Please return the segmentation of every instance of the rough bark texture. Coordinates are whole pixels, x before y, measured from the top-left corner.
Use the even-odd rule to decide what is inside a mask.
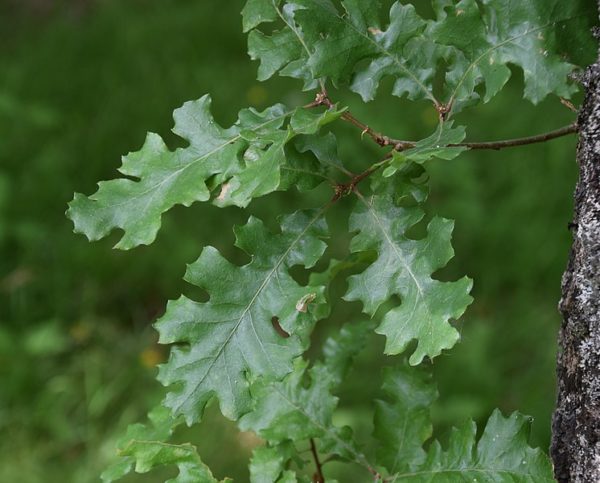
[[[580,169],[580,175],[575,194],[575,211],[572,230],[574,238],[569,262],[562,283],[562,298],[559,306],[564,318],[559,337],[559,352],[557,364],[558,388],[558,398],[553,420],[553,435],[551,451],[556,478],[560,483],[573,482],[595,483],[600,482],[600,61],[588,69],[583,78],[583,83],[586,89],[586,97],[579,116],[580,135],[577,156]]]

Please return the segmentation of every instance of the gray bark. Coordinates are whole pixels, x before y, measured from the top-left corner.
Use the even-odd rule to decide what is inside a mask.
[[[551,451],[556,479],[561,483],[600,483],[600,62],[588,68],[582,80],[587,93],[579,117],[580,135],[577,153],[580,175],[575,194],[575,210],[572,230],[574,238],[569,262],[562,283],[562,297],[559,307],[564,317],[559,336],[559,351],[557,365],[558,389],[557,404],[553,420],[553,433]]]

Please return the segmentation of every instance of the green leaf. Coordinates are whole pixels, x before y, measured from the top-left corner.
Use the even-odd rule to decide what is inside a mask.
[[[295,59],[302,55],[303,51],[302,44],[298,41],[297,36],[290,28],[273,33],[270,37],[257,30],[251,32],[248,39],[248,52],[252,60],[260,60],[257,78],[260,82],[269,79],[276,73],[289,64],[291,59]]]
[[[257,403],[253,411],[246,414],[240,419],[240,428],[244,431],[253,430],[262,438],[274,443],[280,443],[288,440],[297,441],[322,436],[332,424],[330,418],[338,401],[329,393],[329,379],[322,380],[312,379],[309,388],[304,387],[303,381],[308,364],[300,360],[296,365],[294,372],[287,376],[282,383],[263,378],[253,384],[252,389],[253,398]]]
[[[253,410],[242,417],[238,424],[243,431],[251,430],[271,443],[279,444],[288,441],[300,441],[318,437],[322,443],[320,449],[360,463],[366,462],[364,456],[355,448],[349,428],[340,428],[333,425],[332,419],[338,400],[331,392],[339,384],[346,373],[355,354],[364,344],[365,337],[370,329],[369,322],[358,324],[346,324],[340,333],[326,343],[326,360],[317,364],[307,371],[307,362],[300,360],[296,362],[295,370],[282,381],[260,378],[252,386],[252,393],[256,404]]]
[[[341,14],[330,0],[299,0],[295,2],[300,6],[294,18],[301,27],[306,41],[310,47],[311,53],[309,60],[310,65],[315,77],[328,77],[335,83],[348,80],[357,62],[376,52],[377,48],[375,43],[368,35],[368,29],[377,27],[379,23],[377,17],[380,5],[379,0],[347,0],[341,3],[345,11]]]
[[[568,98],[576,89],[567,78],[574,66],[566,62],[553,49],[553,43],[548,41],[564,23],[585,23],[567,2],[560,0],[536,0],[524,2],[515,0],[484,0],[482,8],[475,0],[462,0],[456,3],[445,0],[437,0],[438,20],[428,26],[428,33],[438,43],[454,47],[458,50],[449,62],[449,70],[446,80],[450,95],[449,102],[466,101],[474,95],[475,87],[481,83],[485,86],[484,102],[488,101],[499,92],[511,76],[508,64],[518,65],[523,71],[525,84],[524,97],[536,104],[551,93]]]
[[[265,446],[254,449],[249,468],[250,472],[250,479],[251,483],[272,483],[278,480],[285,468],[285,463],[287,459],[280,451],[278,447],[270,447]]]
[[[167,442],[177,422],[172,418],[166,408],[160,407],[153,410],[149,415],[150,425],[137,424],[129,426],[126,435],[119,443],[119,454],[122,458],[102,473],[101,477],[104,482],[111,482],[123,478],[133,470],[137,473],[146,473],[160,466],[176,465],[179,471],[177,477],[169,479],[167,483],[218,483],[207,466],[203,463],[198,455],[195,447],[190,444],[171,444]]]
[[[299,136],[296,141],[295,144],[299,151],[304,152],[312,152],[315,157],[323,167],[321,169],[326,168],[328,173],[342,173],[348,175],[349,171],[344,168],[339,158],[337,150],[338,143],[335,136],[330,132],[322,136]]]
[[[452,431],[445,452],[437,440],[430,446],[425,462],[412,466],[411,471],[404,473],[398,473],[393,481],[425,482],[430,483],[460,481],[527,483],[554,482],[552,466],[547,456],[539,449],[528,447],[531,419],[516,412],[506,418],[496,409],[488,421],[481,438],[476,440],[477,429],[475,423],[471,421]]]
[[[448,145],[460,143],[466,136],[464,126],[453,127],[453,121],[449,121],[439,123],[434,133],[430,136],[416,143],[415,147],[401,152],[395,151],[392,152],[392,159],[390,163],[383,172],[383,176],[388,177],[393,175],[409,161],[413,161],[417,163],[422,163],[433,158],[438,158],[448,160],[453,159],[466,150],[466,147],[453,147]]]
[[[394,93],[399,96],[406,94],[413,99],[428,98],[435,101],[432,91],[432,82],[438,61],[447,49],[432,42],[422,35],[427,23],[417,15],[412,5],[394,4],[390,12],[390,22],[385,31],[381,31],[378,16],[380,0],[345,0],[341,2],[343,11],[339,11],[331,0],[295,0],[277,8],[284,25],[282,29],[267,35],[257,30],[252,30],[249,35],[248,48],[251,59],[260,60],[258,80],[266,80],[279,71],[281,75],[303,79],[305,89],[315,89],[318,79],[329,78],[336,84],[347,83],[366,100],[372,100],[382,76],[390,75],[396,78]],[[268,15],[265,1],[261,10],[266,18],[272,19],[272,10]],[[364,60],[369,61],[366,67],[356,68]],[[247,24],[258,25],[258,16],[255,21]]]
[[[378,443],[377,450],[377,463],[382,465],[392,474],[408,470],[411,465],[422,464],[426,458],[426,453],[421,446],[432,436],[432,425],[430,419],[430,407],[437,397],[437,391],[431,381],[431,376],[427,372],[402,365],[384,369],[384,380],[382,390],[383,398],[375,401],[374,427],[374,436]]]
[[[363,272],[349,277],[349,287],[344,299],[362,301],[365,313],[373,315],[381,305],[395,295],[401,298],[401,304],[388,310],[376,332],[386,336],[385,354],[398,354],[404,351],[411,340],[416,339],[418,344],[409,361],[414,365],[420,363],[425,356],[432,358],[440,354],[442,350],[451,348],[459,339],[458,331],[447,321],[461,317],[472,299],[469,295],[472,284],[471,280],[466,277],[454,282],[441,282],[432,278],[433,273],[446,265],[453,255],[450,239],[453,227],[452,221],[436,217],[429,223],[426,236],[419,240],[410,239],[405,233],[423,218],[424,213],[419,206],[411,207],[398,206],[395,202],[393,193],[394,181],[382,181],[377,193],[367,199],[362,196],[350,219],[350,230],[357,233],[351,243],[351,252],[376,251],[378,259]]]
[[[432,84],[438,61],[444,55],[444,50],[422,34],[427,23],[419,17],[412,5],[406,5],[396,2],[391,8],[389,15],[389,24],[385,30],[373,29],[368,30],[369,38],[376,43],[376,54],[371,56],[371,60],[367,68],[357,71],[351,83],[351,89],[361,95],[364,101],[374,100],[380,81],[387,76],[392,76],[395,80],[392,93],[400,98],[405,95],[410,99],[414,100],[427,98],[435,102]]]
[[[278,72],[282,75],[303,80],[305,90],[313,89],[318,86],[318,81],[311,71],[307,61],[311,52],[304,38],[304,34],[301,29],[295,22],[295,13],[299,6],[294,3],[287,4],[280,8],[277,1],[271,1],[271,13],[268,13],[267,1],[251,1],[246,6],[249,10],[259,10],[267,18],[272,18],[273,12],[280,18],[284,25],[283,30],[276,30],[272,34],[267,35],[258,30],[252,30],[249,35],[248,42],[248,53],[253,60],[259,60],[258,80],[266,80]],[[248,25],[257,24],[259,17],[255,14],[249,17]]]
[[[412,99],[428,98],[435,101],[431,85],[437,59],[440,55],[438,47],[421,35],[427,25],[416,13],[413,6],[395,3],[390,10],[390,22],[385,30],[381,30],[378,15],[380,2],[376,0],[363,1],[349,0],[342,1],[343,12],[338,11],[330,0],[294,0],[301,8],[294,17],[301,27],[310,52],[309,64],[315,77],[328,77],[335,83],[350,83],[353,90],[361,95],[365,101],[373,99],[381,78],[389,74],[397,80],[393,92],[399,96],[406,94]],[[367,67],[358,67],[363,60],[369,60]]]
[[[286,165],[282,167],[281,180],[279,190],[283,191],[287,190],[296,189],[301,192],[312,190],[326,180],[330,184],[336,183],[332,176],[331,169],[325,165],[309,150],[303,151],[297,141],[293,146],[289,144],[286,151],[287,161]]]
[[[573,71],[573,65],[565,61],[565,57],[581,62],[581,45],[592,45],[589,33],[589,10],[583,1],[537,0],[525,2],[517,0],[460,0],[434,0],[436,19],[426,21],[417,14],[413,6],[395,2],[389,11],[389,21],[382,25],[379,18],[380,1],[376,0],[342,0],[340,10],[332,0],[293,0],[280,7],[261,2],[264,17],[271,21],[277,8],[284,23],[283,28],[268,36],[254,29],[249,36],[249,51],[252,58],[261,60],[258,79],[263,80],[278,72],[303,79],[307,88],[316,88],[316,80],[327,78],[337,85],[346,83],[366,101],[374,99],[380,82],[386,75],[394,78],[393,94],[400,97],[405,95],[414,100],[427,98],[441,107],[442,103],[434,93],[433,81],[444,63],[446,103],[456,112],[466,104],[478,100],[477,85],[485,86],[484,101],[488,101],[501,90],[511,76],[508,64],[515,64],[523,69],[525,80],[525,97],[536,104],[551,93],[568,98],[576,89],[567,76]],[[564,32],[585,32],[575,36],[582,41],[577,45],[565,37]]]
[[[475,467],[481,469],[490,469],[494,472],[514,474],[514,479],[525,481],[554,481],[551,464],[547,456],[539,449],[534,449],[527,445],[530,434],[532,419],[516,412],[505,418],[499,410],[495,410],[489,419],[482,435],[478,442],[470,462]],[[473,443],[476,435],[475,425],[471,423],[469,432],[470,440]],[[433,450],[428,456],[428,462],[433,462]],[[449,445],[449,449],[456,450],[456,446]],[[455,461],[449,450],[450,459]],[[466,463],[469,458],[464,458]],[[462,447],[466,446],[463,441]]]
[[[452,429],[446,450],[438,441],[431,442],[426,453],[421,444],[430,438],[432,431],[428,408],[436,397],[436,391],[425,374],[402,366],[385,370],[384,399],[376,402],[375,427],[375,436],[379,443],[377,458],[390,472],[389,481],[400,482],[446,483],[461,481],[525,483],[554,481],[550,461],[540,450],[531,448],[528,444],[531,419],[516,413],[505,419],[498,410],[493,412],[480,439],[476,440],[477,429],[475,423],[468,422],[457,429]]]
[[[197,201],[206,201],[211,197],[207,183],[210,178],[215,187],[221,185],[221,191],[214,202],[220,206],[235,205],[245,207],[253,198],[262,196],[278,189],[281,181],[281,169],[286,161],[284,146],[297,135],[316,133],[319,128],[335,119],[341,112],[336,110],[319,113],[299,109],[288,111],[281,105],[276,105],[260,113],[252,109],[241,110],[235,125],[227,129],[218,126],[210,113],[210,96],[205,96],[199,100],[186,103],[174,112],[175,124],[174,132],[189,143],[188,147],[170,151],[158,135],[149,134],[142,149],[124,157],[120,172],[125,176],[137,178],[137,181],[124,178],[99,183],[99,190],[89,198],[77,193],[67,213],[74,223],[76,232],[84,233],[90,240],[100,239],[117,227],[125,231],[116,248],[129,249],[138,245],[152,243],[160,227],[162,214],[178,204],[188,206]],[[291,118],[289,126],[284,126],[287,118]]]
[[[243,24],[243,31],[247,32],[253,29],[263,23],[267,23],[272,22],[278,18],[277,8],[281,0],[248,0],[242,10]]]
[[[303,466],[304,462],[298,458],[296,449],[292,442],[286,442],[281,444],[273,446],[262,446],[255,449],[253,453],[249,468],[250,472],[250,479],[251,483],[275,483],[296,482],[297,478],[294,472],[286,469],[286,465],[293,460]]]
[[[183,414],[188,424],[198,421],[207,402],[213,394],[218,398],[222,412],[227,418],[236,419],[252,407],[248,380],[261,375],[280,379],[293,370],[292,360],[300,355],[306,348],[308,335],[319,311],[316,307],[322,300],[323,286],[300,286],[289,274],[289,269],[298,264],[310,269],[319,259],[327,246],[321,239],[327,235],[327,228],[321,212],[300,212],[283,218],[280,234],[270,233],[258,219],[251,218],[246,226],[236,228],[236,245],[254,258],[250,263],[241,267],[233,265],[211,247],[205,248],[197,261],[189,266],[185,277],[188,282],[203,288],[210,294],[210,300],[205,303],[198,303],[185,297],[169,303],[166,313],[156,324],[161,343],[178,343],[177,347],[172,348],[170,360],[160,368],[159,378],[165,385],[178,384],[177,388],[168,394],[165,403],[176,415]]]
[[[260,197],[282,188],[282,171],[287,171],[295,168],[294,160],[288,163],[285,148],[289,141],[299,135],[315,135],[321,127],[339,118],[344,111],[335,109],[320,112],[298,109],[292,114],[287,132],[279,131],[274,133],[253,131],[249,132],[242,132],[242,136],[257,143],[259,147],[252,147],[247,150],[244,155],[245,166],[238,170],[227,182],[222,185],[221,192],[215,201],[216,206],[225,206],[232,205],[244,207],[254,198]],[[303,179],[314,179],[315,173],[311,172],[302,173],[296,169],[297,176],[297,183],[301,184]],[[265,151],[264,145],[268,146]]]
[[[333,336],[328,338],[323,345],[323,365],[327,378],[330,382],[330,387],[333,389],[339,386],[343,381],[351,367],[354,361],[354,357],[361,351],[365,344],[367,335],[372,329],[372,324],[370,320],[357,323],[347,323]]]

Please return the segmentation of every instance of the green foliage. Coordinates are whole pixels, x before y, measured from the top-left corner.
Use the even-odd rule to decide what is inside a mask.
[[[286,463],[294,457],[296,449],[290,443],[270,447],[264,446],[255,449],[249,466],[251,483],[269,483],[273,482],[282,483],[294,483],[298,481],[295,471],[285,469]],[[301,466],[304,463],[300,461]],[[301,481],[309,481],[308,479],[304,480]]]
[[[441,450],[441,446],[437,441],[432,444],[428,452],[426,462],[410,470],[418,475],[399,475],[398,480],[421,481],[451,481],[458,475],[465,480],[477,479],[481,481],[539,482],[554,481],[551,463],[541,450],[530,448],[527,443],[531,422],[530,418],[514,413],[505,419],[497,409],[491,416],[480,439],[476,441],[477,428],[473,422],[469,422],[451,432],[446,451]]]
[[[430,482],[473,481],[496,482],[534,482],[553,481],[551,464],[546,456],[538,449],[529,448],[527,442],[531,420],[515,412],[506,419],[498,410],[492,414],[480,438],[476,440],[477,426],[471,421],[451,430],[446,451],[438,441],[433,441],[426,452],[421,445],[431,437],[432,428],[427,410],[436,396],[436,391],[427,380],[427,376],[400,366],[386,371],[383,388],[385,399],[376,401],[375,422],[375,436],[379,442],[378,462],[385,466],[393,476],[391,481]]]
[[[320,449],[330,454],[368,466],[367,460],[354,443],[350,427],[340,428],[334,425],[332,419],[339,399],[332,395],[347,372],[354,356],[362,347],[370,325],[364,322],[345,326],[338,336],[330,338],[326,343],[327,350],[324,361],[316,364],[307,371],[307,364],[303,361],[298,362],[294,372],[281,381],[262,379],[253,384],[252,393],[257,402],[254,409],[240,419],[239,426],[244,431],[252,430],[274,447],[286,448],[285,444],[318,438],[321,444]],[[287,456],[288,461],[293,456]]]
[[[418,163],[434,158],[449,160],[453,159],[466,150],[466,147],[455,147],[449,146],[463,141],[466,135],[464,126],[460,126],[453,129],[453,121],[439,123],[435,132],[430,136],[416,143],[414,147],[401,152],[394,151],[393,158],[383,172],[384,176],[389,177],[396,173],[400,167],[404,166],[408,160]]]
[[[573,69],[556,46],[557,31],[581,23],[583,7],[555,1],[551,10],[537,0],[526,5],[508,0],[433,1],[434,20],[423,19],[411,4],[393,3],[387,22],[380,22],[379,1],[331,0],[249,0],[242,13],[251,58],[259,60],[258,80],[265,80],[277,73],[302,80],[306,90],[320,88],[313,103],[290,108],[277,104],[261,112],[254,109],[241,110],[235,125],[222,129],[210,114],[210,97],[187,103],[175,112],[175,134],[188,144],[172,151],[158,135],[150,134],[141,150],[124,157],[120,172],[126,177],[101,183],[93,196],[76,195],[68,211],[77,231],[96,241],[118,228],[125,233],[115,247],[125,249],[154,242],[163,214],[175,206],[210,201],[214,206],[247,208],[253,200],[280,191],[321,189],[325,180],[333,189],[320,209],[285,215],[275,233],[254,217],[236,230],[236,246],[252,258],[248,264],[238,267],[210,245],[187,270],[185,280],[208,293],[208,302],[199,302],[184,296],[171,303],[156,325],[162,344],[173,344],[169,361],[160,367],[159,381],[171,387],[159,412],[151,415],[152,427],[133,426],[120,447],[124,459],[104,475],[109,482],[135,470],[143,473],[159,466],[175,464],[180,471],[176,481],[216,481],[191,445],[168,443],[180,417],[190,426],[200,422],[207,404],[214,398],[224,416],[236,422],[242,431],[252,431],[267,444],[255,450],[250,466],[251,481],[308,481],[300,444],[309,444],[319,473],[318,451],[329,456],[326,460],[356,463],[378,480],[444,481],[478,478],[488,481],[542,481],[551,478],[551,465],[540,451],[529,448],[526,419],[516,414],[506,419],[494,412],[478,442],[474,422],[452,432],[446,451],[433,437],[429,411],[437,392],[418,369],[401,364],[384,372],[383,399],[376,402],[374,436],[379,445],[375,456],[355,440],[353,429],[334,423],[338,404],[337,389],[371,331],[385,336],[385,355],[399,355],[415,342],[409,361],[413,366],[434,358],[457,343],[460,334],[453,324],[472,302],[470,278],[442,282],[436,274],[452,259],[452,221],[433,215],[422,236],[426,193],[424,164],[432,159],[452,160],[465,151],[466,129],[450,118],[464,106],[492,100],[512,76],[508,62],[524,71],[524,97],[536,103],[551,94],[568,98],[575,90],[568,78]],[[431,101],[440,118],[434,134],[414,143],[395,142],[373,131],[329,99],[326,87],[348,86],[366,101],[375,99],[381,79],[392,76],[394,96]],[[306,354],[315,324],[329,315],[328,290],[336,277],[347,276],[346,301],[358,301],[375,323],[350,321],[323,346],[324,360],[312,364]],[[339,119],[349,121],[389,150],[383,160],[370,162],[356,175],[337,157],[337,140],[328,126]],[[349,195],[356,200],[345,235],[353,237],[343,260],[333,261],[328,250],[325,212],[333,214]],[[259,30],[265,23],[278,23],[267,34]],[[371,177],[370,191],[360,183]],[[323,273],[314,268],[330,263]]]
[[[310,268],[319,260],[327,246],[321,239],[328,235],[322,211],[287,216],[282,221],[282,233],[278,235],[271,234],[258,219],[251,219],[246,226],[236,228],[237,246],[253,256],[252,262],[242,267],[236,267],[225,259],[212,247],[205,248],[197,261],[188,267],[186,280],[207,290],[210,296],[209,302],[200,304],[184,297],[169,304],[166,313],[157,323],[161,343],[189,344],[188,348],[173,348],[169,362],[161,367],[159,379],[165,384],[182,383],[182,390],[170,393],[165,402],[176,414],[183,414],[189,424],[198,421],[206,404],[213,394],[217,394],[223,414],[235,420],[250,409],[252,404],[247,381],[260,375],[280,379],[292,370],[292,361],[306,349],[309,335],[319,312],[318,305],[322,302],[323,286],[301,286],[289,275],[289,269],[297,264]]]
[[[323,125],[336,119],[340,113],[335,111],[314,115],[303,110],[286,110],[284,106],[277,105],[260,113],[252,109],[242,110],[234,127],[224,129],[216,124],[210,113],[211,97],[205,96],[197,101],[188,102],[174,112],[175,126],[173,132],[189,142],[188,147],[170,151],[158,135],[150,133],[140,151],[125,156],[120,171],[123,175],[140,179],[136,181],[126,178],[100,183],[98,192],[90,197],[76,195],[68,211],[77,231],[85,234],[92,241],[106,236],[112,228],[121,228],[126,233],[115,247],[125,249],[153,242],[160,227],[162,214],[177,204],[188,206],[197,201],[208,201],[211,191],[222,188],[215,201],[221,206],[234,205],[244,207],[254,198],[273,192],[279,188],[281,180],[281,169],[285,162],[285,145],[299,134],[313,134]],[[289,125],[283,126],[289,117]],[[207,184],[210,178],[210,190]]]
[[[436,42],[456,48],[446,78],[450,94],[449,102],[466,101],[473,95],[476,86],[481,82],[485,87],[484,102],[488,101],[500,91],[511,75],[507,63],[515,64],[523,70],[525,83],[524,97],[537,103],[550,93],[568,97],[575,89],[567,84],[568,75],[574,68],[548,47],[549,41],[545,38],[565,23],[579,20],[571,5],[558,1],[548,2],[544,0],[528,2],[515,2],[511,0],[485,0],[481,9],[475,0],[463,0],[454,5],[446,1],[438,2],[438,22],[430,27],[429,33]]]
[[[394,204],[393,181],[377,185],[377,193],[367,199],[359,194],[359,202],[350,219],[350,231],[359,233],[353,240],[350,248],[352,252],[377,251],[378,259],[363,272],[350,278],[346,300],[359,300],[363,302],[364,311],[373,316],[380,306],[394,295],[400,295],[402,304],[388,311],[376,331],[386,336],[385,354],[400,354],[414,338],[418,340],[418,345],[410,360],[414,364],[419,364],[426,355],[432,359],[444,349],[450,348],[458,341],[459,333],[447,322],[451,319],[458,319],[472,300],[469,294],[472,284],[467,277],[455,282],[441,282],[433,279],[430,274],[444,267],[453,255],[450,240],[453,222],[435,217],[428,225],[426,237],[420,240],[411,240],[405,233],[425,215],[418,207],[406,208]]]
[[[433,431],[429,413],[430,407],[437,397],[437,391],[428,379],[428,375],[423,372],[406,368],[398,369],[387,368],[384,373],[384,381],[382,387],[383,399],[375,400],[374,425],[374,436],[377,442],[377,462],[386,468],[392,474],[408,470],[411,464],[416,465],[423,464],[426,458],[426,454],[422,447],[425,442],[431,438]]]
[[[151,426],[146,426],[139,424],[130,426],[119,445],[119,453],[122,459],[102,473],[102,481],[107,482],[112,482],[120,479],[134,469],[138,473],[146,473],[159,466],[166,465],[176,465],[180,471],[176,478],[171,479],[166,483],[218,483],[208,468],[200,459],[194,447],[189,444],[176,445],[163,442],[171,436],[175,422],[166,408],[160,407],[152,411],[149,415]]]
[[[250,33],[249,48],[252,58],[262,60],[258,78],[264,81],[283,67],[281,74],[307,79],[308,73],[297,67],[305,62],[311,72],[309,79],[327,78],[333,82],[348,85],[366,101],[374,99],[381,79],[387,76],[394,77],[393,95],[405,96],[413,100],[428,99],[440,106],[445,105],[458,109],[461,104],[471,103],[479,97],[478,86],[482,85],[486,91],[483,99],[486,103],[499,92],[511,76],[508,62],[523,68],[525,80],[525,97],[536,104],[551,93],[567,97],[575,91],[567,78],[574,66],[563,60],[564,48],[557,52],[556,32],[584,23],[587,9],[585,2],[537,1],[489,0],[479,3],[474,0],[451,1],[437,0],[433,2],[436,14],[434,20],[425,20],[418,15],[413,6],[395,2],[392,6],[387,21],[381,22],[379,14],[380,1],[343,0],[341,12],[331,0],[296,0],[280,10],[285,27],[268,38],[255,29]],[[278,2],[248,2],[244,25],[246,31],[277,18]],[[445,82],[441,93],[435,92],[434,81],[437,75],[443,75]],[[313,88],[315,83],[307,82],[306,87]],[[589,42],[589,36],[581,41]]]

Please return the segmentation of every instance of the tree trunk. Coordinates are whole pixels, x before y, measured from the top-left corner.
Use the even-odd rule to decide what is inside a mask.
[[[579,115],[580,136],[577,153],[580,175],[575,194],[575,210],[572,228],[574,238],[569,262],[562,283],[562,297],[559,307],[564,317],[559,336],[559,351],[557,365],[558,389],[557,404],[553,420],[553,433],[551,451],[556,479],[561,483],[600,483],[600,61],[588,68],[582,80],[587,93]]]

